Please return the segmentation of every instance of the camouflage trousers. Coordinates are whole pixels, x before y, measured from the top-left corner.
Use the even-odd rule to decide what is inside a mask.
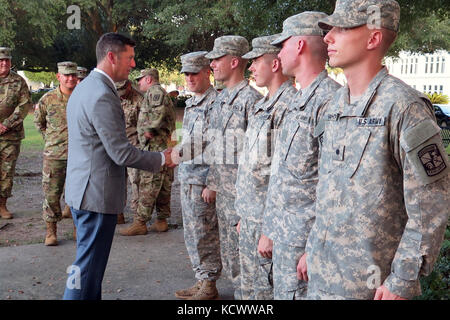
[[[67,160],[55,160],[44,157],[43,161],[42,184],[44,194],[43,211],[43,220],[46,222],[57,222],[62,220],[62,213],[60,203],[61,196],[63,195],[66,175]]]
[[[307,291],[307,282],[298,280],[297,275],[297,266],[300,259],[305,252],[305,247],[296,247],[274,242],[273,249],[273,257],[272,255],[273,264],[274,300],[302,300],[306,299]]]
[[[220,245],[218,223],[215,207],[215,204],[209,204],[203,201],[202,196],[202,192],[205,187],[200,185],[184,184],[182,182],[180,191],[185,243],[195,275],[196,279],[201,280],[206,280],[215,281],[221,276],[222,265],[220,253]]]
[[[221,252],[221,257],[224,271],[227,273],[228,277],[231,281],[234,289],[234,296],[235,300],[241,300],[241,289],[239,251],[239,236],[236,228],[236,224],[233,218],[237,215],[234,206],[235,198],[224,196],[221,193],[217,192],[216,199],[216,209],[219,225],[220,244]]]
[[[156,207],[158,219],[167,219],[171,214],[170,204],[171,200],[171,188],[174,177],[174,173],[173,168],[164,167],[159,173],[152,173],[147,171],[141,170],[139,175],[140,179],[139,186],[139,200],[137,210],[136,218],[141,221],[150,221],[152,216],[153,211]]]
[[[20,151],[20,141],[4,141],[0,140],[0,197],[5,198],[11,197],[14,177],[16,164]]]
[[[272,263],[271,259],[262,257],[258,252],[258,244],[261,234],[261,224],[256,222],[245,219],[241,219],[240,223],[239,244],[240,268],[242,300],[273,300],[272,273],[271,275]]]
[[[129,179],[131,187],[131,193],[130,206],[133,211],[136,212],[138,206],[139,198],[139,189],[140,175],[140,171],[139,169],[131,168],[127,168],[128,179]]]

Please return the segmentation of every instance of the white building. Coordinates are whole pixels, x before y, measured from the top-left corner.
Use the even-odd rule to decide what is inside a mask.
[[[403,52],[400,53],[398,58],[387,58],[385,63],[389,70],[390,74],[402,80],[420,92],[433,93],[439,93],[447,95],[450,95],[450,52],[446,51],[438,51],[433,54],[418,54]]]

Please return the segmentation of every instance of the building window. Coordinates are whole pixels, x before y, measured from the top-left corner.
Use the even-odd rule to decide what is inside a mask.
[[[432,85],[429,85],[429,90],[428,91],[431,95],[432,91]]]
[[[443,85],[440,85],[440,89],[439,93],[442,94],[443,94]]]
[[[441,72],[441,73],[445,73],[445,57],[442,57]]]
[[[424,92],[428,91],[426,90],[427,88],[425,84],[424,87],[423,92]]]
[[[428,73],[428,57],[426,57],[425,68],[425,73]]]
[[[431,57],[430,62],[430,73],[433,73],[433,67],[434,61],[434,57]]]
[[[417,71],[418,67],[418,58],[416,58],[415,61],[415,72],[413,73],[417,74],[417,73],[418,69]]]
[[[436,62],[436,73],[439,73],[440,57],[437,57]]]
[[[436,84],[434,87],[434,92],[437,93],[438,91],[438,87]]]

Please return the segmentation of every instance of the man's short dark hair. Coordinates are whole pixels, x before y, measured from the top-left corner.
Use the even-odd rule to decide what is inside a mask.
[[[126,36],[116,33],[106,33],[101,36],[97,43],[96,47],[96,51],[97,63],[100,63],[106,56],[109,51],[113,52],[113,53],[117,54],[126,50],[126,44],[132,47],[136,47],[136,42],[130,38]]]

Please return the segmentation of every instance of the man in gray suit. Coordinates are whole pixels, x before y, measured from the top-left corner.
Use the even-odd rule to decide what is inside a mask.
[[[63,299],[72,300],[84,300],[101,299],[101,285],[111,246],[118,214],[122,212],[125,206],[126,176],[126,166],[158,173],[163,165],[172,166],[170,149],[163,153],[143,151],[139,150],[130,144],[126,136],[124,115],[114,82],[126,80],[131,69],[135,67],[134,56],[135,41],[116,33],[108,33],[103,35],[97,43],[96,51],[97,59],[97,68],[76,87],[68,102],[67,114],[69,142],[65,200],[71,208],[74,222],[77,229],[77,251],[75,263],[66,270],[69,274]]]

